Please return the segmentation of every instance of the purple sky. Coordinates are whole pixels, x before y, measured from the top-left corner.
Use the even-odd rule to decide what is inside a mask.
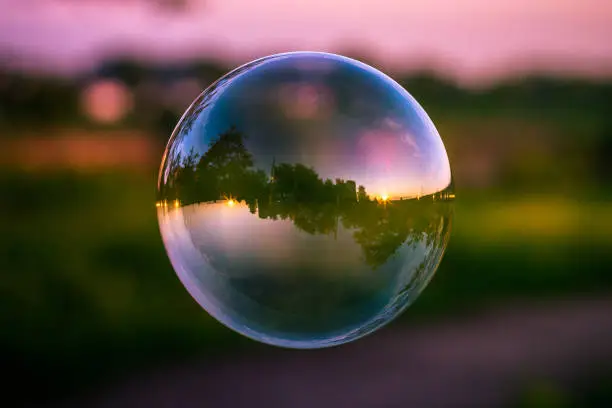
[[[524,0],[502,1],[478,0],[388,0],[384,1],[362,0],[193,0],[186,10],[178,11],[143,0],[0,0],[0,48],[10,55],[9,62],[15,65],[33,63],[57,70],[72,70],[90,67],[105,54],[120,50],[138,50],[139,54],[165,59],[212,55],[236,63],[274,52],[309,49],[335,52],[361,50],[386,69],[416,68],[428,65],[464,81],[479,81],[524,70],[539,70],[612,76],[612,0]]]

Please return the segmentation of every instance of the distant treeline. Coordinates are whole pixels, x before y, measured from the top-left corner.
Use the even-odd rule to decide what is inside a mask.
[[[91,125],[80,109],[81,92],[87,85],[100,79],[116,79],[135,91],[148,85],[155,84],[159,97],[143,96],[134,91],[134,107],[130,114],[118,126],[135,126],[153,131],[165,139],[188,104],[171,107],[163,98],[164,89],[181,80],[194,79],[204,88],[230,70],[231,68],[212,61],[198,61],[168,65],[155,65],[128,59],[118,59],[103,63],[93,72],[73,78],[63,78],[30,74],[0,68],[0,127],[31,127],[35,125]],[[452,82],[428,73],[393,75],[427,110],[439,116],[448,114],[480,116],[486,114],[533,116],[551,115],[555,118],[561,115],[575,115],[585,113],[591,118],[596,116],[609,121],[608,107],[612,97],[612,81],[600,82],[586,80],[535,76],[509,80],[484,89],[477,90],[462,88]]]
[[[323,180],[313,168],[301,164],[277,163],[273,158],[268,171],[254,167],[253,156],[244,145],[245,136],[233,126],[218,136],[211,144],[205,153],[199,154],[192,149],[187,155],[178,150],[169,152],[168,161],[168,177],[166,182],[160,185],[160,199],[168,201],[179,200],[182,205],[226,199],[245,201],[252,207],[258,201],[260,206],[266,202],[279,201],[289,201],[302,204],[323,203],[342,204],[340,203],[373,201],[363,185],[359,185],[353,180],[345,180],[340,178]]]

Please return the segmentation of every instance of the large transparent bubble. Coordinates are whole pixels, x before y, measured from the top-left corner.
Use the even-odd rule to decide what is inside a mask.
[[[157,205],[160,228],[169,257],[182,283],[200,305],[221,322],[243,335],[269,344],[298,348],[317,348],[348,342],[370,333],[396,317],[418,296],[434,274],[449,238],[453,195],[449,161],[439,134],[423,109],[401,86],[377,70],[355,60],[332,54],[300,52],[269,56],[249,63],[227,74],[202,93],[187,110],[171,136],[160,168]]]

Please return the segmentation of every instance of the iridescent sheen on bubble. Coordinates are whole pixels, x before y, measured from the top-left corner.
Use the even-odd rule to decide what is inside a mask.
[[[240,333],[265,343],[294,348],[316,348],[345,343],[370,333],[396,317],[418,296],[434,274],[449,238],[453,195],[450,165],[442,140],[424,110],[404,89],[386,75],[358,61],[332,54],[300,52],[269,56],[249,63],[227,74],[202,93],[186,111],[170,138],[160,169],[157,206],[161,232],[170,260],[183,284],[199,304],[221,322]]]

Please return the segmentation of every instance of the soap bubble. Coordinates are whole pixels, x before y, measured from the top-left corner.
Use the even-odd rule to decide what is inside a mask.
[[[216,319],[241,334],[269,344],[297,348],[317,348],[341,344],[366,335],[395,318],[419,295],[436,271],[449,237],[453,197],[450,165],[442,140],[424,110],[401,86],[377,70],[352,59],[327,53],[299,52],[267,56],[237,68],[213,84],[194,101],[175,128],[162,159],[158,185],[158,217],[163,240],[174,269],[193,298]]]

